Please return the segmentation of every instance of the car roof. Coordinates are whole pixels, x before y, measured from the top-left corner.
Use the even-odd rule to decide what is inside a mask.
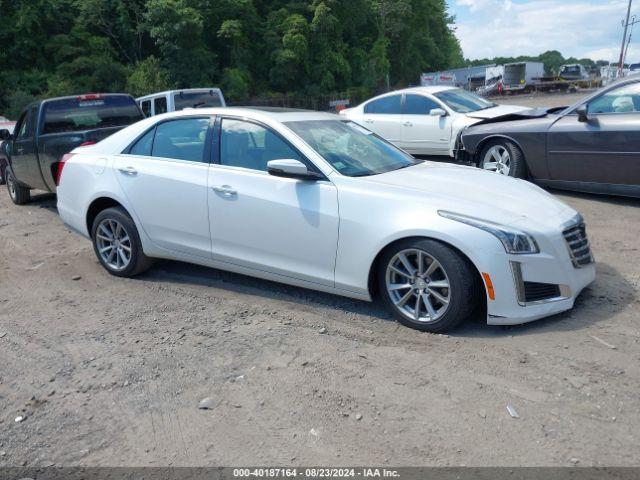
[[[444,91],[453,90],[458,89],[458,87],[441,85],[434,86],[425,86],[413,87],[400,90],[396,92],[409,93],[416,93],[431,94],[438,93]]]
[[[459,89],[458,87],[452,86],[436,85],[438,86],[422,86],[406,88],[388,92],[368,99],[361,104],[365,104],[371,101],[376,99],[381,98],[388,96],[401,94],[408,93],[421,94],[432,95],[440,92]]]
[[[160,96],[165,96],[171,94],[183,92],[208,92],[210,91],[222,94],[221,88],[216,87],[202,87],[198,88],[191,88],[179,89],[167,90],[159,92],[156,92],[139,97],[136,98],[136,101],[144,100],[155,97]]]
[[[343,121],[344,118],[332,113],[309,110],[295,109],[272,107],[208,107],[206,108],[189,108],[178,111],[165,113],[152,118],[169,118],[194,115],[225,115],[241,117],[253,118],[258,120],[263,119],[270,119],[279,122],[285,122],[315,120],[334,120]]]
[[[25,106],[23,110],[24,110],[47,103],[65,100],[74,99],[78,99],[85,96],[88,97],[107,97],[120,96],[129,97],[133,100],[135,100],[131,95],[127,93],[117,92],[111,93],[88,93],[47,98],[34,101]]]

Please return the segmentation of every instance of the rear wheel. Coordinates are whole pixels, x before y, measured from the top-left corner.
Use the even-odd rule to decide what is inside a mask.
[[[480,155],[480,168],[504,175],[511,176],[517,178],[526,178],[526,165],[524,156],[518,146],[506,139],[499,139],[490,142],[484,147]]]
[[[378,269],[378,285],[384,301],[399,322],[411,328],[436,333],[452,329],[466,319],[471,313],[476,305],[478,298],[474,273],[468,263],[458,252],[439,242],[427,239],[410,239],[398,243],[383,254]]]
[[[31,200],[30,193],[29,189],[19,184],[13,175],[8,165],[5,168],[5,174],[4,176],[9,194],[10,197],[14,204],[19,205],[27,203]]]
[[[143,253],[141,242],[135,224],[125,210],[119,207],[112,207],[104,210],[97,215],[93,223],[92,238],[95,253],[103,267],[111,274],[122,277],[131,277],[142,273],[151,266],[152,260]]]

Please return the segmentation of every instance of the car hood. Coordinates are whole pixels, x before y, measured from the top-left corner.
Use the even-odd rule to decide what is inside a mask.
[[[468,118],[481,119],[489,119],[499,117],[503,115],[511,114],[528,110],[531,108],[521,106],[509,105],[497,105],[497,106],[483,110],[472,112],[465,114]]]
[[[554,229],[573,218],[577,212],[539,187],[529,182],[470,167],[427,161],[418,165],[365,178],[371,182],[399,190],[394,193],[417,197],[415,201],[423,201],[433,208],[446,210],[509,226],[521,226],[542,230]]]

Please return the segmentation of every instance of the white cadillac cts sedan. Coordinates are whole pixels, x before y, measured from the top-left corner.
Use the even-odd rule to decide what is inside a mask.
[[[153,258],[170,258],[365,300],[378,294],[402,324],[437,333],[451,328],[476,311],[483,311],[489,324],[514,324],[526,322],[570,309],[581,290],[595,278],[595,269],[583,222],[578,213],[531,183],[473,168],[416,160],[361,126],[334,115],[319,112],[230,108],[188,110],[147,118],[92,146],[82,147],[65,156],[59,167],[58,209],[65,224],[92,240],[97,258],[109,273],[127,278],[148,269]]]

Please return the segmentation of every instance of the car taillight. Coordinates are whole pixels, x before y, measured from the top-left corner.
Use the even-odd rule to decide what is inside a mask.
[[[87,146],[94,145],[98,142],[90,140],[88,141],[86,141],[79,145],[81,147]]]
[[[55,162],[52,166],[53,170],[54,181],[56,186],[59,186],[62,173],[65,165],[67,161],[71,159],[75,155],[72,153],[68,153],[63,155],[59,162]]]

